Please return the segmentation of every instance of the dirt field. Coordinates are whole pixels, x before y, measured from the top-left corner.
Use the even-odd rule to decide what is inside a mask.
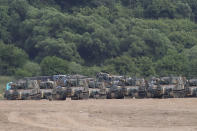
[[[168,99],[162,100],[154,99],[130,99],[128,100],[95,100],[73,101],[69,100],[63,101],[49,101],[45,100],[39,101],[0,101],[0,130],[13,131],[25,131],[29,130],[38,131],[79,131],[129,131],[133,130],[138,131],[165,131],[163,130],[172,131],[190,131],[197,130],[197,99]]]

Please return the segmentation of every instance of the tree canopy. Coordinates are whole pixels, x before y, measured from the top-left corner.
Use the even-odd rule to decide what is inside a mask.
[[[197,59],[196,55],[197,39],[197,4],[196,0],[103,0],[49,0],[45,1],[35,0],[0,0],[0,75],[32,76],[37,75],[45,75],[71,73],[82,73],[88,75],[92,75],[98,71],[105,71],[111,73],[138,76],[143,76],[148,77],[154,75],[162,76],[165,75],[178,75],[193,76],[197,75]]]

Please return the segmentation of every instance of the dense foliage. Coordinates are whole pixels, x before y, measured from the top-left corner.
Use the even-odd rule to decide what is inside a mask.
[[[102,71],[117,74],[139,76],[149,76],[156,75],[160,76],[167,75],[176,75],[197,76],[197,1],[195,0],[103,0],[48,0],[44,1],[36,0],[0,0],[0,75],[32,76],[37,75],[44,75],[72,73],[82,73],[88,75],[92,75],[97,72]]]

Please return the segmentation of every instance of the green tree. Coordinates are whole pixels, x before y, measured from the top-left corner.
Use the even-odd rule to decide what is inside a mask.
[[[48,57],[45,57],[42,61],[40,65],[41,67],[42,75],[48,75],[63,74],[67,74],[69,72],[68,68],[69,70],[68,66],[68,62],[62,59],[55,56],[49,57],[51,56],[46,56]]]
[[[5,45],[4,43],[0,42],[0,48],[1,46],[0,51],[0,74],[3,75],[12,75],[14,74],[16,69],[22,67],[26,62],[28,58],[27,54],[21,49],[18,48],[12,45]]]
[[[174,50],[169,50],[166,56],[165,56],[160,60],[157,62],[156,69],[157,74],[161,76],[167,76],[171,74],[174,75],[187,75],[188,70],[189,66],[188,58],[183,54],[181,54]]]
[[[154,76],[156,74],[154,64],[151,58],[147,57],[141,57],[136,60],[136,64],[140,71],[141,76],[146,77],[150,76]]]
[[[139,75],[139,70],[135,63],[135,60],[134,59],[127,56],[121,56],[119,57],[114,58],[116,59],[112,59],[108,61],[106,61],[106,62],[108,66],[104,67],[106,68],[105,71],[118,74],[125,75],[135,75],[135,76]]]
[[[176,7],[174,3],[175,2],[173,2],[169,0],[162,1],[158,0],[152,0],[152,4],[149,4],[145,12],[146,17],[151,18],[174,18],[175,16],[176,11]]]

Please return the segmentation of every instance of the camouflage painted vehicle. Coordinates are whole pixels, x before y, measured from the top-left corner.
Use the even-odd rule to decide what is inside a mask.
[[[107,93],[107,99],[123,99],[124,98],[125,88],[121,86],[116,85],[112,85],[109,89]]]
[[[107,95],[109,91],[109,89],[107,88],[101,88],[99,94],[99,99],[107,99]]]
[[[8,90],[7,88],[4,94],[4,98],[8,100],[14,100],[19,99],[19,92],[16,90],[20,89],[19,90],[27,88],[26,87],[26,81],[23,81],[21,80],[17,82],[13,82],[9,83],[9,87],[10,86]]]
[[[51,84],[50,88],[53,86],[53,88],[50,96],[48,96],[48,99],[51,100],[66,100],[67,96],[67,90],[68,80],[69,76],[67,75],[53,75],[53,82],[50,82],[50,86]],[[50,91],[50,89],[48,90]]]
[[[88,99],[89,97],[89,90],[87,81],[84,79],[79,80],[78,78],[77,83],[77,84],[78,85],[74,86],[71,84],[69,85],[71,86],[67,88],[69,92],[68,91],[68,95],[70,94],[71,99],[74,100]],[[70,82],[71,82],[70,80],[69,84]]]
[[[96,88],[89,88],[89,98],[100,99],[106,99],[107,97],[107,88],[105,88],[105,86],[104,82],[98,84],[100,85]]]
[[[189,97],[197,97],[197,79],[190,79],[189,81],[188,79],[187,86],[187,91],[185,92],[187,92],[186,96]]]
[[[173,97],[176,98],[184,98],[186,95],[186,78],[184,77],[172,77],[172,83],[177,83],[177,85],[173,88],[173,92],[171,93],[173,93]]]
[[[66,75],[53,75],[53,80],[57,85],[58,86],[64,87],[67,86],[67,82],[68,76]]]
[[[73,87],[72,90],[71,96],[71,100],[77,100],[88,99],[89,97],[89,91],[87,87]]]
[[[99,99],[99,97],[100,89],[98,88],[89,88],[89,98]]]
[[[35,80],[21,80],[17,82],[11,84],[11,88],[8,90],[6,90],[5,95],[4,94],[5,99],[12,100],[26,100],[35,99],[33,100],[41,99],[41,96],[39,86],[37,81]]]
[[[91,88],[99,88],[102,84],[104,82],[100,82],[92,78],[93,79],[87,79],[89,80],[86,79],[88,83],[88,87]]]
[[[136,79],[136,85],[139,86],[138,94],[138,98],[145,98],[146,96],[147,88],[147,84],[145,80],[146,79]]]
[[[125,81],[125,80],[124,76],[112,75],[111,75],[107,73],[103,73],[101,72],[97,74],[96,77],[97,81],[102,82],[108,83],[112,83],[112,84],[121,86],[124,85]]]
[[[125,86],[132,86],[136,84],[134,83],[136,83],[134,78],[128,77],[126,78],[125,79],[125,83],[124,81]]]
[[[160,78],[160,80],[159,84],[161,91],[160,90],[160,95],[164,98],[181,98],[185,97],[186,93],[186,79],[183,77],[164,77]]]
[[[50,80],[46,81],[43,81],[39,83],[40,91],[41,95],[41,99],[48,99],[48,96],[49,98],[52,94],[54,88],[55,90],[56,84],[54,81],[48,81]]]
[[[147,91],[147,96],[146,94],[147,98],[161,98],[162,97],[160,91],[161,93],[161,89],[159,85],[159,78],[151,78],[151,79],[148,84]]]
[[[139,86],[127,86],[123,87],[125,88],[124,98],[139,98],[138,94]]]
[[[111,79],[110,74],[101,72],[99,73],[97,73],[96,78],[97,80],[101,82],[106,81],[111,81]]]
[[[147,86],[146,81],[142,78],[129,78],[129,79],[125,81],[128,82],[124,85],[127,85],[123,88],[125,88],[125,94],[124,92],[125,98],[135,98],[133,97],[138,98],[145,98],[146,96],[146,92]]]
[[[49,96],[48,97],[49,100],[66,100],[67,96],[66,94],[67,94],[66,90],[67,92],[67,88],[65,87],[58,86],[54,88],[53,89],[51,95]]]

